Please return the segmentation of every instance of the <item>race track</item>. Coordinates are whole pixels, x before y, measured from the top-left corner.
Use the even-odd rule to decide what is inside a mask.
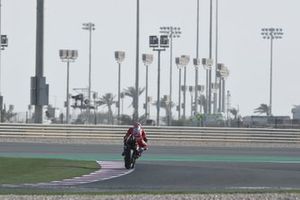
[[[102,181],[70,187],[63,190],[90,191],[174,191],[178,192],[215,190],[246,189],[296,189],[300,188],[300,148],[263,148],[221,147],[180,147],[158,146],[152,145],[150,149],[144,153],[142,159],[138,160],[135,170],[131,173],[120,177]],[[47,144],[13,143],[0,143],[0,156],[29,157],[54,158],[64,158],[86,160],[111,161],[121,161],[121,145],[115,145]],[[50,188],[50,190],[57,190],[57,188]]]

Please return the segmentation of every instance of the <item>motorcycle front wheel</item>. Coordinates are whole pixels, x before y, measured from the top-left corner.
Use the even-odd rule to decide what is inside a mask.
[[[131,167],[132,161],[132,157],[130,148],[126,148],[124,154],[125,152],[124,159],[125,167],[126,169],[130,169]]]

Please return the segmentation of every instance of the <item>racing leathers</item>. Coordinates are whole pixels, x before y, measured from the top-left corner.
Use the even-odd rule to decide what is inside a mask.
[[[140,127],[132,127],[128,129],[126,135],[124,137],[124,145],[126,145],[126,140],[131,136],[133,136],[135,139],[138,146],[138,153],[140,154],[145,150],[147,150],[148,146],[147,142],[148,140],[145,131]]]

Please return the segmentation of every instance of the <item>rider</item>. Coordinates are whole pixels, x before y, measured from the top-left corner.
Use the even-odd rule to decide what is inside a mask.
[[[124,145],[129,136],[131,136],[131,135],[135,138],[138,145],[138,153],[141,154],[145,149],[146,151],[148,146],[147,143],[148,140],[146,134],[144,130],[139,122],[135,122],[132,127],[128,129],[126,135],[124,137]],[[124,150],[122,154],[124,157]]]

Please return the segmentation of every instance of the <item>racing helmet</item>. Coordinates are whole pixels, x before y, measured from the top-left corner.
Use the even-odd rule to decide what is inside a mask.
[[[139,122],[135,122],[133,125],[133,131],[134,135],[139,134],[141,130],[141,124]]]
[[[138,122],[134,122],[133,127],[136,128],[141,128],[141,124]]]

